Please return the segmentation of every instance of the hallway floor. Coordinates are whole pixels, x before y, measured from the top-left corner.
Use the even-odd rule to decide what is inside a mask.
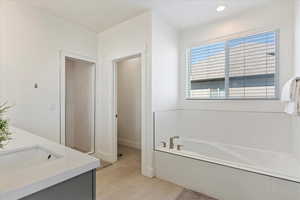
[[[118,162],[110,166],[101,169],[97,171],[97,200],[164,200],[175,200],[180,194],[183,190],[183,188],[168,182],[160,180],[156,178],[148,178],[141,175],[141,159],[140,151],[128,147],[121,146],[119,149],[119,153],[122,153],[123,155]]]

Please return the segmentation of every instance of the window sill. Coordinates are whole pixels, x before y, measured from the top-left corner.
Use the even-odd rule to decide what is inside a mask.
[[[253,101],[251,100],[256,101],[280,101],[280,98],[276,97],[274,98],[208,98],[210,99],[206,98],[185,98],[185,100],[190,101],[207,101],[205,102],[214,101]]]
[[[193,99],[185,98],[187,99],[182,99],[182,100],[179,107],[183,109],[209,110],[214,111],[227,111],[250,112],[260,112],[265,113],[263,112],[272,113],[283,113],[284,111],[285,105],[279,98],[267,99],[249,99],[251,100],[245,99],[213,99],[215,100],[207,99],[199,99],[191,98]]]

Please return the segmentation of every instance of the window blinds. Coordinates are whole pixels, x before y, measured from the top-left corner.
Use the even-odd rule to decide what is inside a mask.
[[[220,42],[222,43],[218,43],[201,47],[193,48],[191,49],[190,54],[191,63],[190,66],[190,73],[191,89],[190,94],[192,98],[203,98],[216,97],[220,97],[225,95],[224,91],[225,87],[224,80],[225,82],[225,42]]]
[[[189,64],[189,84],[188,97],[193,98],[209,98],[207,99],[220,98],[240,99],[247,98],[275,98],[277,94],[276,95],[277,51],[277,32],[268,32],[240,38],[199,47],[191,48],[189,52],[189,56],[188,60]]]

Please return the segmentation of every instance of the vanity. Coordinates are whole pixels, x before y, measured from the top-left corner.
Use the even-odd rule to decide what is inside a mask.
[[[95,158],[66,147],[32,134],[26,131],[16,128],[11,128],[12,136],[12,140],[2,149],[0,149],[0,200],[18,200],[16,199],[26,200],[95,200],[96,186],[96,168],[100,167],[100,161]]]

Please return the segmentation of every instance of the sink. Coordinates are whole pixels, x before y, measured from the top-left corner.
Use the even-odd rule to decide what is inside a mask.
[[[33,167],[39,165],[40,165],[51,162],[57,159],[62,157],[42,147],[38,146],[33,146],[31,147],[25,148],[8,152],[0,152],[0,172],[2,173],[21,170],[27,168]]]

